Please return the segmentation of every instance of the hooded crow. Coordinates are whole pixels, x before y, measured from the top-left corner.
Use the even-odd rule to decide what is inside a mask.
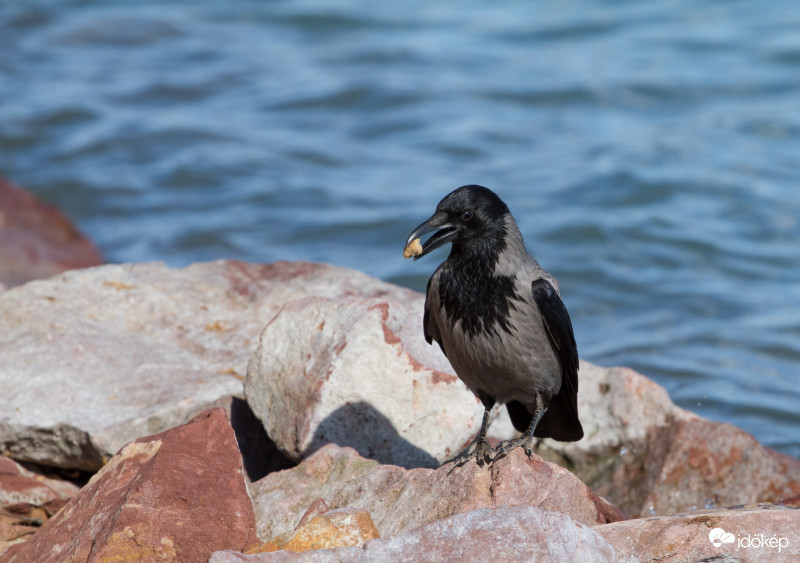
[[[584,437],[577,406],[579,360],[570,317],[561,299],[557,282],[527,251],[518,226],[505,203],[491,190],[476,184],[457,188],[438,203],[435,214],[412,232],[407,241],[403,255],[417,259],[448,243],[452,244],[449,256],[436,270],[428,282],[423,323],[424,336],[429,344],[436,341],[461,380],[482,401],[485,410],[475,450],[456,459],[456,467],[475,457],[479,466],[492,461],[492,449],[486,439],[490,410],[497,403],[505,404],[514,427],[524,434],[519,438],[505,441],[498,445],[494,459],[502,457],[519,445],[530,458],[534,437],[548,437],[563,441],[576,441]],[[434,233],[421,245],[419,238]]]

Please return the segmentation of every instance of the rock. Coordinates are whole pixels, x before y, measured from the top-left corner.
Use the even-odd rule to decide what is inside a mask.
[[[259,346],[250,363],[245,386],[247,401],[279,449],[292,459],[303,459],[328,443],[352,447],[365,457],[405,467],[436,467],[454,457],[472,441],[480,426],[484,408],[457,378],[439,349],[425,343],[421,328],[421,320],[424,297],[415,294],[400,301],[377,298],[359,300],[311,298],[288,302],[263,330]]]
[[[272,445],[261,432],[244,432],[259,424],[241,399],[248,359],[253,358],[251,402],[284,450],[299,460],[327,441],[357,447],[363,455],[406,466],[433,466],[464,446],[479,420],[480,406],[455,377],[438,349],[425,343],[420,330],[423,296],[351,270],[313,263],[248,264],[220,261],[171,270],[161,264],[111,265],[69,272],[0,292],[0,452],[22,461],[95,471],[127,441],[179,425],[210,406],[229,405],[243,451],[264,451]],[[727,424],[707,421],[673,405],[663,388],[628,369],[600,368],[582,361],[579,401],[586,437],[578,443],[541,442],[538,452],[572,470],[587,484],[631,515],[668,514],[702,507],[785,500],[800,495],[800,462],[762,446],[751,436]],[[285,370],[285,380],[263,383],[263,389],[282,385],[291,400],[284,405],[256,389],[256,380],[272,369],[263,363],[272,357],[301,371]],[[273,451],[247,465],[254,479],[287,463]],[[289,426],[265,413],[267,402],[294,419]],[[280,315],[264,331],[261,350],[254,356],[258,333],[280,311]],[[312,361],[290,350],[312,353]]]
[[[81,234],[63,213],[53,206],[42,202],[34,196],[0,179],[0,285],[15,286],[37,278],[49,277],[68,269],[89,267],[102,264],[102,257],[90,241]]]
[[[282,550],[297,552],[321,549],[329,549],[341,547],[360,547],[367,541],[379,537],[379,533],[370,515],[366,510],[342,508],[308,518],[303,518],[297,528],[290,532],[277,536],[269,541],[253,549],[248,550],[247,553],[253,553],[272,552]]]
[[[555,562],[572,561],[613,562],[618,560],[613,548],[591,528],[574,521],[564,514],[522,505],[478,509],[447,517],[394,537],[369,541],[361,548],[345,548],[298,553],[282,552],[245,555],[228,552],[219,552],[212,555],[208,563],[302,561],[328,562],[439,561],[484,561],[507,562],[530,561]]]
[[[32,516],[31,511],[43,508],[49,517],[64,506],[68,500],[77,494],[79,487],[67,481],[47,478],[26,469],[6,456],[0,456],[0,508],[21,516]]]
[[[58,561],[128,561],[132,560],[205,561],[213,551],[228,549],[241,551],[256,543],[254,516],[244,479],[234,434],[222,409],[214,409],[199,415],[186,424],[165,432],[131,442],[109,461],[71,501],[27,542],[12,547],[4,556],[7,562],[42,561],[57,554]]]
[[[0,556],[12,546],[28,540],[41,526],[42,520],[34,517],[23,517],[0,509]]]
[[[785,497],[781,504],[784,504],[788,506],[800,508],[800,495],[797,495],[792,497],[786,498]]]
[[[0,456],[0,554],[12,545],[26,541],[46,521],[65,505],[68,500],[77,494],[79,488],[70,482],[46,477],[28,470],[6,456]]]
[[[622,517],[613,507],[597,496],[571,473],[536,456],[529,461],[520,448],[515,450],[489,468],[480,468],[473,462],[453,470],[452,463],[437,469],[420,468],[408,470],[397,466],[383,465],[360,456],[355,450],[330,444],[322,448],[295,468],[269,474],[250,486],[260,538],[269,538],[293,529],[310,503],[321,496],[331,508],[361,508],[370,513],[382,537],[392,536],[452,515],[474,509],[516,504],[526,504],[565,513],[577,522],[588,525],[617,520]]]
[[[254,351],[260,331],[286,301],[309,295],[329,297],[376,296],[399,301],[419,298],[417,294],[349,269],[303,262],[260,265],[221,261],[170,269],[159,263],[103,266],[84,270],[74,270],[0,293],[0,436],[0,452],[23,461],[94,471],[128,441],[179,425],[201,411],[233,397],[243,397],[243,381],[248,359]]]
[[[800,561],[800,509],[770,505],[762,506],[752,505],[746,507],[696,511],[688,514],[630,520],[595,527],[594,530],[609,542],[622,560],[655,561],[719,561],[744,562],[779,561],[792,562]]]
[[[597,493],[608,498],[625,513],[632,516],[646,516],[684,512],[706,507],[738,505],[759,502],[779,502],[800,493],[800,460],[786,456],[760,444],[754,437],[728,424],[709,421],[674,405],[663,387],[628,368],[600,368],[582,360],[580,374],[579,410],[585,433],[584,439],[575,443],[561,443],[550,440],[541,441],[536,451],[545,458],[568,467]]]
[[[309,521],[316,516],[324,514],[330,511],[329,507],[323,498],[319,497],[313,501],[301,518],[298,527],[305,525]]]

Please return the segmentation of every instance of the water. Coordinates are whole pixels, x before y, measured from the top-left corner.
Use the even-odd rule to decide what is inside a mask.
[[[421,290],[442,254],[410,264],[400,256],[405,237],[449,190],[465,183],[480,183],[494,189],[509,203],[535,256],[560,279],[583,358],[605,365],[629,365],[665,385],[676,403],[709,418],[734,423],[780,451],[800,458],[800,314],[800,12],[793,1],[733,2],[509,2],[501,9],[482,2],[276,2],[232,1],[118,2],[44,0],[0,3],[0,174],[63,208],[114,262],[163,260],[174,267],[222,257],[262,262],[284,259],[320,260],[351,267]]]

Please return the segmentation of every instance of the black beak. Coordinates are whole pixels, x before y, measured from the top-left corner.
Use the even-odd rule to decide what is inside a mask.
[[[458,227],[449,222],[448,214],[443,212],[438,212],[429,219],[420,225],[409,235],[406,245],[406,250],[410,247],[414,241],[429,233],[434,232],[432,236],[421,245],[421,251],[415,255],[411,254],[415,260],[453,240],[457,233]]]

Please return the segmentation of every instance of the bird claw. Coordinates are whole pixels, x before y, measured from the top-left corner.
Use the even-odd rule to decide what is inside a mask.
[[[532,444],[533,440],[532,437],[523,436],[516,439],[505,440],[498,445],[495,451],[495,456],[492,461],[493,462],[506,456],[512,450],[517,447],[522,447],[529,460],[533,456]]]
[[[479,438],[476,443],[474,450],[458,457],[454,460],[454,464],[452,470],[465,464],[470,460],[474,458],[479,466],[483,467],[484,464],[488,464],[492,462],[492,455],[494,452],[488,442],[485,438]]]

